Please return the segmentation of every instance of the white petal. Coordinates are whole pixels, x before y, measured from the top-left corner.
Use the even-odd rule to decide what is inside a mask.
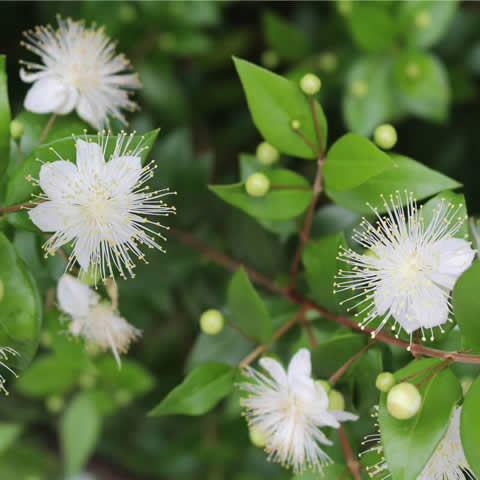
[[[62,205],[52,201],[47,201],[36,206],[28,212],[30,218],[35,225],[41,230],[45,232],[54,232],[62,229],[63,226],[61,218],[59,215],[59,211],[62,207]]]
[[[84,317],[88,315],[90,306],[95,304],[98,302],[99,296],[86,285],[70,275],[64,274],[59,280],[57,287],[57,296],[61,310],[70,315],[76,317]]]
[[[102,177],[105,167],[105,163],[102,149],[99,144],[78,139],[76,145],[77,150],[76,155],[76,161],[79,172],[85,177],[91,179],[96,176],[101,175]]]
[[[46,76],[50,75],[50,73],[46,71],[29,72],[23,68],[21,68],[19,74],[22,81],[27,83],[31,83],[37,80]]]
[[[118,156],[107,162],[107,173],[114,179],[117,191],[123,193],[131,191],[137,183],[142,171],[141,158],[133,156]]]
[[[308,349],[302,348],[293,356],[289,364],[288,369],[288,376],[289,382],[298,378],[299,377],[311,377],[311,363],[310,352]]]
[[[40,170],[39,179],[40,186],[42,189],[51,199],[56,200],[65,201],[66,197],[71,196],[74,184],[78,179],[78,171],[76,166],[71,162],[62,160],[43,164]]]
[[[82,119],[88,123],[95,128],[99,129],[103,126],[105,119],[105,114],[100,116],[98,112],[83,95],[79,100],[76,109],[78,115]]]
[[[93,250],[91,244],[92,240],[89,236],[87,231],[86,235],[78,236],[77,241],[76,241],[72,252],[83,271],[87,272],[90,266],[90,262],[91,256]]]
[[[328,426],[334,428],[339,428],[340,425],[336,418],[332,413],[334,411],[328,410],[318,410],[314,412],[313,411],[311,416],[315,421],[316,424],[320,427]]]
[[[357,415],[341,410],[329,410],[329,413],[333,415],[339,422],[351,421],[355,421],[359,418]]]
[[[287,375],[282,365],[277,361],[269,357],[264,357],[260,359],[259,363],[271,376],[278,384],[283,385],[287,385]]]
[[[65,101],[67,97],[68,91],[64,83],[52,76],[48,76],[40,79],[35,82],[27,93],[24,103],[24,108],[35,113],[47,113],[56,111]]]
[[[329,400],[328,399],[328,395],[324,387],[319,383],[315,382],[315,387],[316,397],[315,402],[316,408],[320,409],[321,410],[326,410],[328,407]]]
[[[67,114],[71,112],[75,107],[78,101],[79,95],[77,89],[70,85],[66,89],[66,94],[65,99],[62,105],[61,105],[55,109],[55,113],[60,114]]]

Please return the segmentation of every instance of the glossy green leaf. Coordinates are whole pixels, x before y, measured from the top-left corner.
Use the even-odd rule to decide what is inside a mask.
[[[444,190],[458,188],[462,184],[405,156],[392,155],[393,166],[378,175],[370,178],[363,184],[349,191],[335,192],[327,188],[327,194],[337,205],[359,212],[372,212],[366,203],[370,203],[378,208],[381,213],[385,211],[380,195],[387,196],[396,192],[406,190],[412,193],[417,200],[422,200]]]
[[[282,57],[288,60],[296,60],[303,59],[310,49],[309,43],[307,38],[301,29],[298,29],[293,25],[283,19],[272,12],[266,12],[263,16],[263,25],[267,44],[271,49]]]
[[[280,76],[246,61],[235,58],[234,62],[244,89],[249,107],[254,123],[264,138],[281,152],[303,158],[315,158],[315,154],[291,127],[291,122],[297,119],[300,123],[300,131],[316,145],[316,135],[312,109],[306,96],[300,91],[299,87],[288,80]],[[321,106],[315,101],[315,107],[321,132],[324,147],[327,141],[327,122]]]
[[[311,240],[307,242],[304,248],[302,259],[306,274],[306,279],[310,290],[313,296],[319,303],[330,311],[337,312],[337,297],[333,292],[334,278],[338,271],[340,263],[337,259],[338,252],[341,245],[346,246],[343,233],[324,236],[318,240]]]
[[[327,190],[333,192],[343,192],[347,190],[351,190],[356,187],[363,184],[371,178],[392,167],[394,163],[390,157],[379,149],[370,141],[359,135],[350,133],[345,135],[335,142],[327,153],[327,158],[324,167],[324,177]]]
[[[9,153],[10,149],[10,120],[11,118],[8,94],[8,88],[6,68],[6,55],[0,55],[0,177],[1,179],[8,166]]]
[[[250,337],[257,340],[262,343],[266,343],[271,340],[272,330],[272,321],[268,312],[263,302],[252,285],[244,269],[240,268],[233,276],[228,287],[227,298],[229,313],[232,322]]]
[[[202,364],[191,372],[183,382],[169,393],[156,408],[151,411],[150,415],[154,416],[179,414],[184,415],[201,415],[212,409],[218,402],[232,391],[234,378],[236,369],[228,365],[216,362],[212,362]]]
[[[312,191],[309,187],[309,183],[304,177],[286,169],[270,169],[262,171],[270,181],[271,188],[265,196],[261,197],[253,197],[247,194],[245,187],[245,182],[242,182],[230,185],[210,185],[209,188],[217,195],[225,201],[230,204],[241,209],[253,217],[264,220],[285,220],[300,215],[308,206],[312,198]]]
[[[480,331],[479,327],[480,311],[480,297],[479,293],[480,285],[480,262],[476,261],[458,279],[454,287],[452,295],[453,307],[456,320],[460,328],[462,341],[462,348],[467,349],[471,349],[473,353],[480,353]]]
[[[480,412],[479,408],[480,400],[480,377],[473,382],[465,398],[462,408],[461,417],[460,432],[462,444],[469,465],[474,474],[478,477],[480,476],[480,458],[479,454],[480,448]]]
[[[0,345],[14,348],[20,355],[16,357],[9,357],[7,364],[20,368],[26,367],[33,357],[37,348],[39,337],[42,315],[42,305],[35,281],[18,255],[15,249],[4,235],[0,232],[0,277],[4,290],[3,298],[0,303]]]
[[[95,406],[88,393],[79,393],[73,399],[68,406],[63,415],[60,424],[60,440],[65,466],[65,474],[72,475],[81,471],[84,465],[93,451],[99,438],[101,427],[101,418]]]
[[[439,122],[446,121],[450,99],[450,89],[447,71],[441,61],[435,56],[418,52],[408,52],[399,56],[395,62],[393,79],[395,88],[397,89],[400,102],[405,109],[419,117]]]
[[[420,474],[446,432],[455,405],[461,399],[462,393],[458,380],[448,367],[437,373],[419,388],[422,395],[422,405],[417,415],[407,420],[397,420],[389,414],[386,405],[386,394],[381,395],[379,414],[379,422],[386,461],[392,474],[392,480],[416,480]],[[426,359],[422,360],[415,360],[394,374],[397,381],[430,366],[433,369],[419,374],[410,382],[418,384],[424,380],[440,363],[440,359]]]
[[[428,48],[435,44],[446,32],[457,11],[458,0],[444,0],[440,1],[434,0],[408,0],[400,3],[398,12],[401,31],[407,44],[412,47],[423,48]]]

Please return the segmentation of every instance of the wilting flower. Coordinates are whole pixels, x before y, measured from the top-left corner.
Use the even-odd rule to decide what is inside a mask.
[[[13,349],[14,348],[8,347],[0,347],[0,366],[4,368],[17,378],[17,375],[13,369],[8,366],[6,362],[8,361],[10,357],[14,357],[19,356],[18,352]],[[0,391],[3,391],[7,396],[9,393],[5,386],[6,380],[0,373]]]
[[[140,336],[141,332],[123,319],[108,301],[100,301],[100,296],[85,284],[68,274],[64,274],[60,279],[57,286],[57,296],[60,309],[65,313],[71,316],[69,327],[70,332],[75,336],[80,336],[105,350],[110,348],[120,366],[120,353],[126,353],[131,343]]]
[[[263,435],[269,458],[286,466],[292,466],[295,472],[300,472],[309,467],[320,471],[330,460],[329,456],[322,450],[319,444],[331,445],[332,443],[319,428],[324,427],[340,428],[340,421],[357,420],[358,416],[339,410],[328,410],[328,394],[322,385],[312,379],[310,353],[307,349],[301,349],[292,357],[287,372],[277,360],[266,357],[261,359],[259,363],[267,373],[266,375],[250,367],[245,372],[249,379],[239,386],[249,395],[240,402],[245,409],[251,429]]]
[[[460,420],[462,407],[456,407],[452,415],[449,425],[448,430],[419,476],[417,480],[476,480],[475,475],[471,471],[462,446],[460,434]],[[361,455],[374,451],[381,456],[381,461],[367,468],[370,477],[383,480],[392,477],[388,470],[388,465],[383,455],[383,448],[380,434],[374,434],[368,436],[362,444],[375,443],[368,450],[364,451]]]
[[[349,249],[341,249],[339,259],[351,266],[351,269],[339,271],[334,285],[337,292],[351,290],[354,295],[342,302],[349,305],[348,311],[357,310],[356,316],[362,319],[360,324],[363,328],[378,317],[383,317],[372,336],[376,334],[388,321],[392,319],[392,330],[403,329],[412,337],[412,332],[420,328],[425,341],[425,329],[430,329],[433,338],[433,327],[439,327],[447,321],[451,312],[450,293],[457,279],[470,266],[475,254],[467,240],[454,237],[466,219],[459,214],[462,205],[454,205],[442,199],[433,211],[432,220],[426,225],[421,211],[410,194],[405,193],[406,214],[403,209],[400,195],[390,196],[390,202],[384,201],[387,216],[381,217],[376,208],[371,207],[377,218],[376,227],[364,218],[352,238],[368,250],[364,255]]]
[[[132,135],[120,134],[117,139],[115,149],[108,162],[104,162],[108,143],[108,136],[99,135],[99,143],[77,139],[76,165],[63,159],[42,165],[38,182],[44,193],[39,197],[41,202],[29,211],[30,219],[44,232],[55,232],[44,245],[46,252],[52,254],[65,243],[72,243],[73,251],[69,258],[69,267],[76,259],[81,267],[81,275],[85,275],[91,265],[94,274],[104,279],[109,275],[113,278],[113,267],[119,270],[121,276],[126,279],[126,271],[132,278],[135,265],[132,256],[144,261],[145,256],[140,249],[141,244],[164,251],[157,242],[157,238],[165,240],[165,236],[151,227],[168,228],[155,221],[149,220],[148,216],[167,216],[176,210],[168,206],[161,200],[164,196],[174,193],[166,189],[151,192],[145,184],[153,175],[153,161],[142,168],[140,154],[143,149],[140,144],[129,150]]]
[[[125,73],[129,66],[129,62],[124,55],[115,53],[115,45],[104,34],[103,27],[97,30],[93,27],[86,28],[83,21],[63,20],[58,16],[59,29],[55,31],[50,25],[37,27],[24,33],[26,40],[21,44],[41,58],[41,63],[21,61],[20,76],[22,80],[33,84],[27,94],[24,104],[26,109],[36,113],[46,113],[67,114],[75,109],[81,118],[99,130],[108,120],[108,116],[112,115],[126,124],[122,109],[135,110],[136,104],[128,98],[129,90],[139,88],[140,84],[137,74]]]

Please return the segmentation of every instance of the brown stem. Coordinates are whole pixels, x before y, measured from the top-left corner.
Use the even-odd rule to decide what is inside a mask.
[[[312,348],[316,348],[318,345],[318,343],[315,337],[313,329],[310,321],[306,318],[305,314],[300,315],[300,320],[307,334],[310,344]]]
[[[333,373],[329,379],[329,382],[333,384],[337,382],[353,363],[361,357],[370,347],[374,345],[375,341],[369,341],[366,345],[342,365],[337,371]]]
[[[446,359],[438,365],[439,366],[424,379],[416,385],[418,389],[442,370],[448,366],[452,361],[453,360],[447,359]]]
[[[272,185],[271,184],[270,189],[282,189],[282,190],[286,189],[297,190],[313,190],[311,189],[313,188],[308,185]]]
[[[255,339],[247,334],[240,328],[232,322],[228,321],[225,324],[234,330],[242,336],[251,343],[255,344],[259,343]]]
[[[352,474],[353,478],[356,480],[361,480],[361,466],[353,453],[348,437],[342,425],[341,424],[337,431],[338,433],[342,449],[346,462],[347,466]]]
[[[309,138],[304,135],[299,129],[294,129],[295,132],[313,152],[317,158],[321,156],[321,154]]]
[[[47,136],[53,125],[58,114],[52,113],[47,123],[42,132],[39,140],[39,144],[42,144]]]
[[[27,203],[19,204],[6,207],[0,207],[0,216],[6,214],[10,213],[27,208],[36,206],[37,204],[38,203],[28,202]]]
[[[320,127],[314,98],[310,98],[310,104],[314,121],[315,129],[319,146],[320,152],[320,157],[324,157],[325,147],[323,141]]]
[[[412,374],[402,378],[397,382],[399,383],[403,383],[407,382],[416,377],[437,367],[437,364],[433,364],[419,370]]]

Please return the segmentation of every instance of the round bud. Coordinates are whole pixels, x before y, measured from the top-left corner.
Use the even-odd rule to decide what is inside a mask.
[[[324,389],[327,394],[331,391],[331,387],[330,383],[326,380],[319,380],[315,381],[315,383],[316,385]]]
[[[249,436],[250,440],[254,446],[259,447],[264,447],[266,442],[265,443],[265,438],[263,434],[259,430],[254,427],[253,427],[249,429]]]
[[[52,395],[48,397],[47,398],[45,404],[46,408],[52,413],[56,413],[60,412],[63,408],[64,404],[64,399],[62,396],[56,395]]]
[[[299,130],[301,126],[301,124],[299,120],[292,120],[291,123],[291,128],[294,130]]]
[[[245,188],[248,195],[255,197],[263,197],[268,191],[270,187],[270,182],[267,176],[262,173],[254,173],[248,177],[245,184]]]
[[[361,80],[354,80],[349,84],[351,94],[356,97],[365,97],[368,93],[368,85],[365,81]]]
[[[319,56],[318,59],[318,64],[319,68],[329,73],[330,73],[336,70],[338,61],[337,60],[337,56],[332,52],[325,52]]]
[[[415,79],[419,77],[420,73],[420,68],[418,64],[413,62],[411,62],[406,65],[405,70],[407,76],[411,79]]]
[[[391,388],[387,395],[387,408],[390,414],[395,418],[402,420],[408,419],[416,415],[421,407],[422,399],[421,395],[416,386],[410,383],[400,383]]]
[[[24,127],[22,123],[20,121],[16,120],[12,120],[10,123],[10,133],[11,137],[15,140],[17,140],[21,138],[24,132]]]
[[[470,388],[474,380],[473,378],[469,376],[461,377],[460,384],[464,395],[466,395]]]
[[[307,73],[301,78],[300,83],[301,90],[308,95],[314,95],[318,93],[321,87],[321,81],[319,77],[312,73]]]
[[[377,377],[376,382],[376,386],[379,391],[383,392],[387,392],[395,385],[396,381],[393,375],[389,372],[381,372]]]
[[[261,142],[257,147],[256,151],[256,155],[260,163],[267,166],[271,165],[277,162],[279,158],[279,154],[278,150],[268,143],[266,142]]]
[[[430,12],[426,10],[420,10],[415,17],[415,23],[416,27],[420,29],[424,29],[430,26],[432,21],[432,18]]]
[[[267,50],[262,53],[261,58],[261,63],[266,67],[270,69],[273,69],[277,67],[279,63],[279,57],[277,53],[277,52],[271,50]]]
[[[116,392],[115,391],[114,397],[115,401],[120,407],[124,407],[131,403],[132,399],[132,395],[126,390],[121,389]]]
[[[329,399],[328,408],[330,410],[344,410],[345,406],[345,401],[343,396],[339,391],[335,390],[331,390],[328,395],[328,401]]]
[[[374,140],[377,145],[383,149],[387,150],[393,148],[397,142],[397,138],[398,140],[396,129],[392,125],[388,124],[384,124],[377,127],[374,132]]]
[[[200,320],[200,324],[201,330],[205,333],[209,335],[215,335],[221,332],[224,326],[224,318],[221,312],[217,310],[213,309],[209,309],[202,314]]]

